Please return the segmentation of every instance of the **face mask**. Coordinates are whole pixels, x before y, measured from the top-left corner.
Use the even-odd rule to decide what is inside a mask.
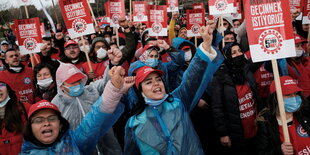
[[[107,55],[107,51],[105,49],[101,48],[97,51],[97,58],[102,59],[106,57]]]
[[[90,46],[89,45],[85,45],[85,51],[84,50],[84,46],[80,46],[80,50],[88,53],[89,53],[90,49]]]
[[[16,72],[20,72],[22,68],[23,67],[10,67],[10,69]]]
[[[157,66],[159,62],[158,59],[157,59],[149,58],[151,59],[147,59],[145,63],[146,65],[152,67],[153,68]]]
[[[9,95],[8,97],[7,95],[6,99],[1,102],[0,103],[0,108],[4,107],[8,102],[10,99]]]
[[[144,97],[145,104],[152,106],[157,106],[164,102],[167,98],[169,95],[167,94],[165,94],[164,98],[160,100],[154,100],[147,98],[142,92],[142,96]]]
[[[228,29],[226,27],[222,26],[219,28],[219,32],[221,33],[226,31]]]
[[[109,37],[106,37],[105,40],[106,40],[109,45],[111,41]]]
[[[186,52],[185,51],[184,59],[185,57],[185,61],[187,61],[187,62],[191,60],[192,56],[192,52],[190,50]]]
[[[37,84],[42,88],[48,88],[51,84],[53,81],[52,77],[42,80],[38,80]]]
[[[235,67],[239,68],[243,67],[244,64],[246,60],[244,56],[245,55],[242,55],[238,56],[234,58],[233,59],[233,63]]]
[[[83,92],[84,90],[84,85],[81,81],[81,84],[74,86],[70,87],[66,87],[68,90],[69,88],[69,92],[68,95],[74,97],[80,96]]]
[[[77,60],[72,60],[70,61],[74,64],[80,59],[75,59]]]
[[[292,112],[290,113],[296,112],[299,108],[301,104],[302,101],[300,96],[294,96],[296,97],[285,98],[284,100],[284,104],[285,102],[284,107],[286,112]]]
[[[302,50],[296,50],[296,57],[301,57],[304,53],[306,51]]]

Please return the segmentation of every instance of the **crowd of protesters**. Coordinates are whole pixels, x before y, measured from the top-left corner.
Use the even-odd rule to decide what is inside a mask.
[[[178,13],[172,13],[169,20],[168,37],[151,37],[145,23],[134,23],[124,18],[119,19],[120,29],[115,29],[119,35],[107,24],[99,25],[95,28],[96,33],[79,38],[70,38],[65,27],[57,24],[57,31],[43,37],[43,46],[33,56],[20,54],[14,34],[8,30],[1,40],[0,83],[0,155],[31,154],[180,154],[214,154],[251,155],[256,154],[269,155],[291,155],[310,154],[310,111],[309,107],[310,83],[310,67],[307,36],[308,38],[309,24],[303,24],[292,16],[295,47],[297,56],[278,60],[281,84],[283,93],[285,111],[291,143],[284,141],[272,68],[269,61],[252,63],[247,38],[252,36],[246,33],[246,20],[234,20],[224,17],[222,25],[210,19],[199,31],[201,36],[197,38],[196,47],[194,38],[187,37],[186,18],[180,17]],[[89,54],[90,62],[86,59],[85,53]]]

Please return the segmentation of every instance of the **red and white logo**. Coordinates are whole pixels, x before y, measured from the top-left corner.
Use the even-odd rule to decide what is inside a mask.
[[[261,45],[261,49],[262,49],[268,54],[274,54],[278,52],[281,48],[282,47],[283,39],[282,35],[277,31],[273,29],[270,29],[266,30],[262,33],[261,34],[259,38],[259,44]]]
[[[153,22],[152,27],[153,32],[158,33],[160,33],[161,32],[163,27],[161,23],[154,23]]]
[[[24,45],[26,49],[31,51],[35,49],[37,45],[37,43],[36,39],[32,38],[28,38],[24,40],[23,45]]]
[[[118,19],[119,21],[120,15],[118,14],[113,14],[112,17],[113,23],[118,24]]]
[[[218,0],[215,2],[215,6],[217,10],[222,11],[226,9],[228,5],[228,2],[225,0]]]
[[[298,135],[305,138],[309,137],[309,136],[305,130],[303,129],[301,125],[299,125],[296,130],[297,130]]]
[[[85,20],[81,18],[77,18],[79,19],[75,19],[72,23],[72,28],[73,28],[75,32],[80,33],[84,32],[86,30],[87,24]]]
[[[137,18],[140,20],[143,20],[144,16],[144,14],[145,13],[141,12],[137,14]]]
[[[195,24],[193,25],[192,25],[191,29],[194,34],[198,34],[199,32],[199,30],[201,26],[199,24]]]

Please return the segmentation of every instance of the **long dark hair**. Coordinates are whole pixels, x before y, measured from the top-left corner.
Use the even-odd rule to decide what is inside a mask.
[[[5,108],[5,114],[4,119],[0,121],[0,133],[1,133],[3,128],[10,132],[22,133],[24,127],[24,123],[22,117],[24,116],[25,119],[27,119],[27,113],[23,105],[17,101],[17,97],[16,97],[15,93],[8,84],[6,84],[7,92],[8,90],[8,95],[10,98],[10,99],[6,105]],[[3,81],[2,83],[4,83]]]
[[[23,136],[25,140],[30,142],[36,145],[41,146],[50,146],[54,144],[56,142],[60,140],[65,133],[66,132],[69,130],[70,125],[68,121],[64,118],[62,117],[60,112],[55,111],[55,112],[59,119],[60,123],[61,126],[62,124],[62,127],[56,140],[51,144],[46,145],[46,144],[41,143],[33,134],[31,124],[32,124],[31,120],[33,115],[30,117],[28,121],[25,130],[24,128]]]
[[[106,47],[108,51],[110,49],[110,45],[108,44],[106,40],[102,39],[103,40],[99,40],[93,43],[92,44],[92,45],[89,52],[89,56],[91,61],[95,63],[96,61],[97,63],[97,55],[94,49],[95,49],[95,44],[99,42],[105,43],[104,44]],[[103,59],[106,60],[108,59],[108,56],[107,56]]]

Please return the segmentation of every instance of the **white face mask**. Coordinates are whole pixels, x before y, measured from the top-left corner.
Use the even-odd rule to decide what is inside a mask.
[[[184,58],[186,62],[187,60],[187,62],[191,60],[192,56],[192,52],[190,50],[186,52],[185,53]]]
[[[221,33],[226,31],[228,29],[226,27],[222,26],[221,26],[218,31]]]
[[[72,60],[70,61],[74,64],[80,59],[75,59],[77,60]]]
[[[10,99],[9,94],[6,98],[6,99],[1,102],[0,103],[0,108],[4,107],[6,105]]]
[[[101,48],[97,51],[97,58],[102,59],[106,57],[107,55],[107,51],[105,49]]]
[[[42,88],[47,88],[51,85],[53,81],[52,77],[42,80],[38,80],[37,84]]]
[[[88,53],[89,53],[90,49],[90,46],[89,45],[85,45],[85,51],[84,50],[84,46],[80,46],[80,50]]]
[[[105,40],[106,40],[109,45],[111,41],[109,37],[106,37]]]
[[[297,50],[296,48],[296,57],[300,57],[306,52],[303,50]]]
[[[10,69],[16,72],[20,72],[22,68],[23,67],[10,67]]]

